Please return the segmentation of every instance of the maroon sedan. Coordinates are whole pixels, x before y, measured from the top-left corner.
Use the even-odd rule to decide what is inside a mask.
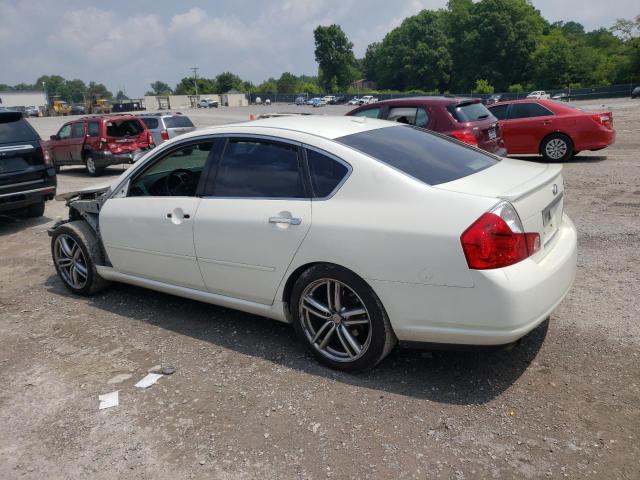
[[[563,161],[584,150],[600,150],[614,143],[616,134],[613,128],[613,117],[611,112],[586,112],[567,104],[552,100],[538,99],[528,99],[496,103],[488,107],[492,114],[499,119],[505,141],[509,154],[540,154],[548,161]]]
[[[347,115],[384,119],[413,125],[447,135],[465,143],[482,149],[499,156],[505,156],[507,152],[502,137],[501,129],[497,120],[478,99],[469,99],[450,97],[414,97],[399,99],[389,100],[363,105],[347,113]]]

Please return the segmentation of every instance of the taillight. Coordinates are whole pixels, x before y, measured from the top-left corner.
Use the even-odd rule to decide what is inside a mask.
[[[161,133],[161,137],[163,141],[169,140],[169,135],[167,130],[162,130]]]
[[[596,114],[591,115],[592,120],[597,123],[605,126],[612,129],[613,127],[613,120],[611,111],[606,113]]]
[[[47,166],[53,166],[53,163],[52,158],[50,152],[43,141],[40,142],[41,149],[43,156],[44,164]]]
[[[147,142],[149,145],[153,144],[153,139],[152,135],[150,131],[147,131]]]
[[[477,147],[478,145],[477,139],[475,135],[472,131],[466,130],[459,130],[452,132],[451,136],[461,141],[466,144],[472,145]]]
[[[515,264],[531,256],[541,248],[540,237],[538,233],[524,233],[519,216],[511,204],[507,202],[502,202],[489,212],[485,213],[468,228],[461,236],[461,242],[469,268],[482,270],[500,268]]]

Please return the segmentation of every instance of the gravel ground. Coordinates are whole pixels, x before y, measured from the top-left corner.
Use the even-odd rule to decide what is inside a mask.
[[[506,478],[609,478],[636,479],[640,477],[639,343],[640,247],[640,102],[617,100],[606,103],[612,109],[619,140],[604,151],[584,153],[565,164],[566,210],[579,228],[579,267],[575,286],[549,320],[509,350],[460,353],[396,350],[375,370],[366,374],[343,374],[321,367],[307,354],[289,326],[258,317],[121,284],[91,299],[70,296],[54,273],[46,230],[56,217],[66,215],[63,203],[49,202],[43,219],[0,222],[0,379],[0,478],[131,478],[140,479],[209,478],[232,479],[257,478],[421,478],[465,479]],[[188,112],[198,126],[243,120],[270,107]],[[143,391],[133,385],[157,364],[176,366],[177,372]],[[96,182],[78,168],[64,168],[59,178],[59,192]],[[65,119],[45,118],[31,120],[43,137],[55,132]],[[99,411],[97,395],[119,390],[120,406]],[[343,113],[346,107],[326,107],[321,113]],[[119,168],[108,169],[109,178],[121,172]]]

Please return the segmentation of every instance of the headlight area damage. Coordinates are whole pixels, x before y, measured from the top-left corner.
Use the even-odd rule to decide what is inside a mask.
[[[105,186],[100,186],[59,194],[54,197],[58,201],[65,201],[69,209],[69,215],[67,219],[58,219],[53,226],[48,230],[48,234],[51,238],[58,227],[67,223],[79,220],[83,220],[93,231],[98,240],[100,237],[98,217],[101,208],[111,192],[111,187],[107,185]],[[106,261],[106,253],[101,246]]]

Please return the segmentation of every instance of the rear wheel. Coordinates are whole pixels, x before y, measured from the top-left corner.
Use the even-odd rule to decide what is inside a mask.
[[[379,363],[391,350],[396,342],[396,338],[381,302],[366,282],[352,272],[339,266],[323,264],[314,266],[304,272],[296,282],[293,288],[290,304],[294,327],[297,333],[317,359],[330,367],[346,371],[367,370]]]
[[[573,147],[571,139],[565,135],[561,134],[552,134],[545,138],[542,143],[540,149],[542,155],[546,161],[555,162],[564,161],[570,158],[573,152]]]
[[[95,177],[102,175],[104,171],[104,167],[97,167],[94,159],[92,155],[90,154],[85,156],[85,164],[88,174]]]
[[[96,266],[104,262],[98,241],[94,232],[84,221],[74,221],[59,226],[53,234],[51,246],[54,263],[57,272],[67,289],[76,294],[83,295],[92,295],[107,287],[110,283],[98,275]]]

